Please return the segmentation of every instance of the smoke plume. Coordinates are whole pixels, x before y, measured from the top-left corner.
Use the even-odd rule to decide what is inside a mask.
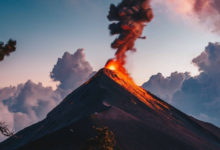
[[[107,65],[110,61],[114,61],[117,62],[119,66],[122,70],[120,71],[125,71],[124,67],[126,56],[126,52],[130,50],[135,52],[134,44],[135,46],[135,41],[139,38],[144,39],[147,37],[141,37],[142,35],[143,30],[147,23],[151,21],[153,17],[153,13],[151,8],[150,5],[150,0],[122,0],[122,2],[117,5],[111,4],[109,13],[108,17],[109,21],[113,21],[113,23],[109,25],[110,33],[112,35],[119,35],[110,46],[114,49],[116,49],[115,58],[114,60],[107,61]]]
[[[7,42],[7,44],[2,43],[4,42],[0,42],[0,61],[3,61],[5,56],[9,56],[10,54],[11,53],[15,51],[16,49],[16,41],[15,41],[11,39]]]

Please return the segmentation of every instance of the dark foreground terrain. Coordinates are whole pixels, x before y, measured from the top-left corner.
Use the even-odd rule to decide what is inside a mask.
[[[118,147],[122,150],[220,150],[220,129],[210,124],[195,119],[181,112],[158,98],[150,93],[137,86],[125,78],[120,73],[116,73],[107,69],[102,69],[92,78],[68,96],[54,109],[50,112],[44,120],[25,129],[0,144],[0,150],[78,150],[85,145],[86,141],[95,135],[93,126],[100,127],[107,126],[110,130],[114,132]]]

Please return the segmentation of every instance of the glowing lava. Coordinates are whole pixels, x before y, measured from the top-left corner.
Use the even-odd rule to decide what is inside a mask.
[[[114,60],[109,60],[106,64],[105,68],[106,68],[113,71],[117,71],[118,69],[118,65],[116,61]]]
[[[114,71],[116,69],[114,65],[110,65],[112,66],[109,66],[109,69]]]
[[[122,78],[126,80],[126,81],[131,83],[134,84],[134,81],[133,80],[127,72],[125,68],[123,68],[125,67],[121,65],[121,63],[114,59],[111,59],[106,63],[105,68],[113,71],[122,76],[124,77]]]

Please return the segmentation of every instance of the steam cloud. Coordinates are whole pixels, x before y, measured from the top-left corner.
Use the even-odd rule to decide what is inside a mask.
[[[83,50],[79,49],[73,54],[65,52],[62,58],[59,58],[57,63],[54,67],[51,75],[53,79],[60,82],[60,83],[55,91],[50,87],[45,87],[40,83],[36,84],[29,80],[25,83],[14,87],[13,86],[7,87],[0,89],[0,121],[5,122],[9,125],[9,129],[12,129],[16,132],[20,130],[29,125],[39,121],[46,117],[47,113],[53,108],[70,92],[84,82],[94,74],[92,67],[86,59]],[[0,141],[1,141],[6,138],[0,135]]]
[[[120,65],[122,68],[125,63],[126,52],[130,50],[133,51],[135,50],[134,45],[136,40],[139,38],[145,39],[145,37],[141,37],[145,24],[151,21],[153,17],[153,13],[151,8],[150,7],[150,0],[122,0],[122,2],[118,4],[118,6],[111,4],[109,13],[108,17],[109,21],[114,21],[109,27],[111,35],[119,34],[117,35],[119,35],[112,44],[111,46],[112,48],[117,50],[115,54],[116,58],[116,60]]]
[[[16,41],[10,39],[7,43],[7,44],[2,43],[4,42],[0,42],[0,61],[3,61],[5,56],[9,56],[10,54],[11,53],[15,51],[16,49]]]

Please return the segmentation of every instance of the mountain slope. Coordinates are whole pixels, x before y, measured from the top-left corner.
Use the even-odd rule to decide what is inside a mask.
[[[44,120],[19,132],[14,136],[5,141],[0,144],[0,149],[7,150],[40,150],[38,149],[57,150],[64,149],[66,150],[79,149],[85,144],[86,140],[95,134],[92,128],[94,126],[100,127],[107,126],[113,131],[116,137],[117,145],[123,150],[144,150],[148,149],[153,150],[171,150],[175,149],[182,150],[220,150],[220,129],[211,125],[202,122],[186,115],[135,84],[125,76],[123,74],[106,69],[102,69],[91,79],[69,95],[53,110],[50,112]]]

